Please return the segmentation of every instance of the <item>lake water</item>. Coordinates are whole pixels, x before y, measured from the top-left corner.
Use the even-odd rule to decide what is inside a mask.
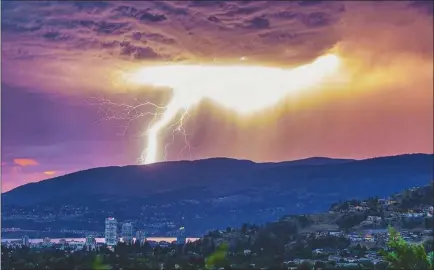
[[[63,239],[67,241],[68,242],[85,242],[87,238],[50,238],[50,242],[53,243],[58,243]],[[176,237],[147,237],[146,240],[149,241],[160,242],[164,241],[170,243],[176,241]],[[21,239],[6,239],[2,238],[1,241],[2,243],[7,242],[17,241],[21,241]],[[29,239],[30,243],[34,243],[34,244],[38,243],[43,242],[43,239]],[[196,241],[201,238],[186,237],[186,241],[188,242],[192,242]],[[105,243],[105,238],[95,238],[96,242],[99,243]]]

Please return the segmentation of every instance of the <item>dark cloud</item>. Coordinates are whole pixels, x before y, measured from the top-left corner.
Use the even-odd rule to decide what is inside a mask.
[[[118,35],[126,33],[131,31],[133,29],[132,28],[129,23],[123,22],[112,22],[102,21],[98,22],[90,20],[81,20],[83,21],[79,21],[80,25],[84,27],[92,30],[100,34],[114,35]]]
[[[140,15],[139,19],[140,21],[149,22],[161,22],[167,20],[167,17],[163,14],[155,14],[148,12],[142,12],[144,13]]]
[[[182,15],[184,16],[189,14],[189,12],[188,8],[178,7],[172,5],[172,2],[169,2],[158,1],[154,2],[155,7],[159,9],[161,11],[168,14],[175,15]]]
[[[14,22],[4,22],[2,21],[1,27],[2,31],[20,33],[31,32],[35,32],[43,28],[41,23],[37,23],[26,25],[21,25],[17,24]]]
[[[113,41],[108,41],[95,45],[100,47],[108,52],[113,55],[119,54],[120,56],[127,57],[131,59],[140,60],[151,60],[162,59],[163,57],[151,48],[147,46],[138,46],[133,44],[129,41],[125,41],[111,40]]]
[[[264,16],[266,15],[261,15],[263,16],[256,17],[248,21],[246,27],[250,29],[265,29],[270,27],[270,21]]]
[[[299,36],[299,35],[293,32],[285,31],[272,31],[274,32],[270,32],[259,34],[259,37],[263,38],[267,41],[269,41],[273,43],[276,42],[280,42],[289,40],[293,40],[297,37]]]
[[[219,20],[216,16],[212,15],[211,17],[210,15],[207,19],[212,22],[219,23],[220,22],[220,18]]]
[[[158,59],[163,47],[165,58],[175,60],[192,58],[196,56],[205,57],[217,53],[224,57],[240,57],[240,54],[246,55],[264,53],[263,47],[282,40],[290,41],[295,34],[298,38],[296,42],[302,42],[303,35],[297,35],[309,28],[332,25],[337,19],[329,19],[337,13],[326,5],[308,4],[289,2],[275,2],[271,5],[265,1],[214,1],[166,2],[162,1],[152,2],[117,2],[113,1],[103,2],[67,2],[60,3],[54,2],[46,3],[38,2],[13,4],[5,7],[9,11],[2,19],[3,31],[12,34],[20,34],[19,39],[26,40],[26,46],[42,48],[42,43],[49,41],[56,41],[56,50],[67,49],[81,49],[89,52],[89,57],[102,56],[112,57],[116,55],[132,57],[134,59]],[[260,31],[260,38],[246,44],[242,37],[246,35],[254,36],[255,31]],[[311,37],[322,39],[322,35],[333,36],[327,28]],[[282,25],[294,20],[294,25],[280,29]],[[71,50],[63,50],[63,54],[72,54]],[[129,42],[127,46],[122,47],[121,42]],[[6,43],[14,39],[3,38]],[[277,49],[282,44],[272,44]],[[312,57],[317,55],[317,52],[312,52]],[[289,34],[276,34],[277,32]]]
[[[358,5],[342,1],[307,1],[143,1],[131,2],[123,1],[37,2],[16,2],[3,5],[2,29],[6,35],[2,38],[4,43],[25,42],[19,45],[31,55],[48,55],[42,52],[43,48],[67,55],[74,53],[72,49],[80,49],[88,53],[88,58],[97,57],[129,56],[133,59],[164,59],[176,61],[180,59],[213,58],[218,57],[239,59],[240,55],[252,56],[273,61],[289,61],[281,54],[285,50],[292,61],[296,58],[301,61],[312,59],[340,42],[341,36],[336,29],[346,23],[340,23],[347,12],[347,7]],[[429,10],[433,4],[420,1],[407,2],[410,6]],[[56,41],[56,45],[51,48],[43,42]],[[377,5],[388,5],[388,1],[382,4],[372,3],[373,9]],[[15,33],[17,38],[11,38]]]
[[[121,50],[120,54],[124,56],[128,56],[134,58],[132,59],[141,60],[152,60],[161,58],[162,57],[151,48],[149,47],[145,47],[135,46],[131,44],[128,42],[121,42],[120,45]]]
[[[156,33],[144,33],[136,32],[133,34],[133,38],[136,40],[145,41],[143,42],[151,41],[167,45],[171,45],[176,44],[176,40],[173,38],[168,37],[162,34]]]
[[[189,5],[189,7],[195,7],[204,8],[215,7],[222,8],[228,2],[232,2],[230,1],[203,1],[200,0],[196,1],[191,1]]]
[[[112,14],[113,13],[119,16],[124,17],[136,18],[139,16],[140,10],[134,7],[125,5],[120,5],[112,10]]]
[[[251,15],[257,12],[262,10],[262,7],[257,6],[245,7],[241,7],[235,6],[235,7],[222,15],[231,17],[236,16],[240,16]]]
[[[275,17],[287,20],[292,20],[298,17],[299,15],[299,14],[293,11],[290,11],[286,10],[284,11],[278,12],[274,15]]]
[[[71,36],[69,35],[58,32],[54,31],[56,32],[48,32],[43,34],[42,37],[48,40],[55,41],[66,41],[71,39]]]
[[[323,12],[315,12],[305,15],[302,16],[302,20],[305,25],[309,27],[315,27],[328,26],[326,25],[330,24],[330,20],[327,14]]]
[[[108,9],[111,5],[109,2],[101,1],[78,1],[74,2],[70,2],[79,10],[82,11],[91,12],[100,11]]]
[[[432,1],[427,1],[417,0],[413,0],[415,1],[411,1],[411,2],[409,5],[410,7],[418,9],[423,11],[429,14],[433,14],[434,12],[434,2]]]
[[[316,0],[304,0],[302,1],[296,1],[299,6],[315,6],[323,3],[326,1]]]
[[[149,12],[149,8],[142,10],[136,8],[131,6],[123,5],[114,9],[113,12],[114,13],[119,16],[131,18],[134,18],[140,21],[145,22],[154,22],[152,23],[161,22],[167,20],[167,17],[163,14]]]

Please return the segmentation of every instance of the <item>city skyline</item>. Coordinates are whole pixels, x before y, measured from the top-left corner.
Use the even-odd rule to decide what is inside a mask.
[[[316,156],[357,159],[411,153],[433,153],[433,43],[432,2],[409,1],[359,2],[342,1],[252,2],[216,1],[205,4],[182,2],[138,2],[133,4],[121,2],[44,2],[19,1],[2,3],[2,192],[24,184],[94,167],[136,164],[146,144],[143,134],[151,118],[145,116],[133,121],[107,118],[120,116],[121,108],[102,102],[109,101],[130,106],[148,101],[163,105],[167,104],[173,89],[128,84],[118,78],[121,73],[162,64],[241,66],[253,66],[289,69],[309,64],[319,57],[333,52],[341,58],[342,66],[333,82],[322,83],[281,99],[276,104],[250,116],[243,116],[210,100],[203,100],[191,110],[184,124],[190,149],[180,152],[185,146],[184,135],[178,133],[167,151],[167,160],[196,159],[222,157],[253,160],[258,162],[292,160]],[[158,162],[164,159],[162,152],[166,143],[171,142],[171,131],[158,136],[159,147]],[[247,104],[253,97],[247,92],[242,97]],[[113,108],[118,108],[112,116]]]

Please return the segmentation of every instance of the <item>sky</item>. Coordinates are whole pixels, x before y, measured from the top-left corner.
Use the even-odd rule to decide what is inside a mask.
[[[332,84],[320,84],[295,96],[282,99],[280,103],[250,116],[241,116],[206,100],[194,107],[184,125],[190,147],[184,152],[185,140],[183,134],[177,134],[166,152],[168,160],[226,157],[259,161],[281,161],[317,156],[358,159],[408,153],[433,153],[433,3],[428,1],[335,1],[218,1],[104,2],[2,1],[1,162],[3,192],[21,185],[93,167],[136,164],[145,144],[143,132],[152,119],[147,115],[131,121],[117,118],[120,108],[112,104],[135,104],[148,101],[163,105],[170,99],[171,89],[129,84],[119,78],[123,72],[163,63],[190,64],[248,65],[291,68],[306,64],[331,51],[342,57],[343,67],[337,76],[341,79]],[[172,132],[160,133],[160,148],[172,140]],[[250,102],[248,94],[243,102]]]

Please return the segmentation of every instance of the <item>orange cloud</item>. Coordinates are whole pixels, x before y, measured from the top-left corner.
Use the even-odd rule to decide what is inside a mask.
[[[13,160],[14,163],[22,167],[29,166],[34,166],[39,164],[36,160],[28,158],[18,158]]]
[[[43,173],[46,175],[52,175],[56,174],[56,171],[44,171]]]

